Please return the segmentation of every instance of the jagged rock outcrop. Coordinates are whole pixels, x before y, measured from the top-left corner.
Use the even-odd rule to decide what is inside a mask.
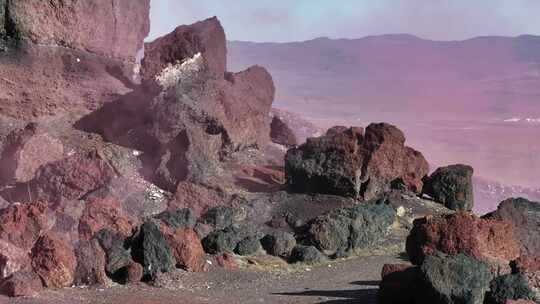
[[[412,263],[420,266],[426,257],[438,251],[453,255],[462,253],[486,262],[492,263],[496,266],[505,266],[520,255],[519,246],[512,223],[504,220],[486,220],[467,213],[459,213],[447,215],[422,218],[415,220],[413,226],[406,243],[406,251]]]
[[[221,160],[229,153],[249,148],[263,148],[269,141],[270,125],[269,114],[275,91],[271,75],[264,68],[255,66],[238,73],[225,73],[226,59],[226,43],[223,29],[216,17],[188,26],[181,26],[171,33],[146,45],[145,58],[142,63],[143,85],[130,95],[123,97],[80,120],[76,125],[81,129],[102,134],[107,140],[135,148],[143,152],[146,176],[162,188],[174,192],[179,182],[184,181],[202,184],[220,184]]]
[[[62,0],[40,1],[22,1],[2,0],[0,4],[3,12],[0,27],[0,35],[9,36],[16,39],[26,39],[35,44],[66,47],[90,52],[111,57],[134,61],[138,51],[142,48],[143,39],[148,35],[150,28],[149,12],[150,0],[109,0],[87,1]]]
[[[133,87],[136,80],[136,56],[143,46],[143,41],[149,31],[149,10],[150,0],[113,0],[79,1],[72,0],[30,1],[1,0],[0,5],[1,18],[0,27],[0,66],[0,100],[2,104],[0,114],[27,122],[37,118],[68,114],[80,115],[115,99],[118,95],[128,93]],[[32,83],[32,89],[28,89],[28,83]]]
[[[535,256],[540,256],[540,233],[532,233],[534,232],[538,232],[540,228],[540,203],[521,198],[511,198],[500,203],[496,211],[493,212],[484,216],[486,218],[499,219],[509,221],[514,225],[516,233],[516,239],[519,241],[522,255]]]
[[[423,193],[431,196],[434,200],[443,204],[448,208],[452,210],[457,210],[472,211],[474,204],[472,175],[474,171],[472,167],[465,165],[458,164],[439,168],[425,180],[424,184]]]
[[[418,193],[422,190],[422,178],[427,175],[429,167],[427,162],[420,152],[404,145],[405,141],[404,134],[394,126],[383,123],[369,125],[364,133],[362,128],[344,128],[336,127],[329,130],[326,135],[318,138],[311,138],[304,144],[287,152],[285,165],[287,184],[293,191],[300,192],[333,194],[368,199],[373,198],[390,188],[392,183],[399,180],[406,189]]]

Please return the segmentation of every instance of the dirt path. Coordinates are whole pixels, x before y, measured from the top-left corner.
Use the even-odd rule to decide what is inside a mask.
[[[256,270],[252,269],[230,270],[218,269],[205,273],[192,273],[178,272],[174,274],[174,280],[167,283],[165,287],[157,288],[142,284],[127,286],[117,286],[105,289],[83,288],[76,288],[53,291],[46,291],[34,298],[18,299],[0,298],[0,303],[27,304],[151,304],[178,304],[221,303],[226,304],[243,303],[352,303],[373,304],[377,303],[377,290],[382,266],[386,263],[398,263],[404,261],[395,256],[368,256],[324,264],[315,267],[304,266],[296,272],[282,273]]]

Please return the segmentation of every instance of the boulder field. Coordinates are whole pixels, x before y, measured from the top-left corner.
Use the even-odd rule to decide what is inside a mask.
[[[430,172],[426,158],[419,152],[405,145],[405,135],[398,127],[385,123],[373,123],[364,128],[335,126],[325,132],[285,110],[271,109],[276,89],[270,73],[258,65],[236,73],[227,71],[226,34],[217,17],[178,27],[169,34],[148,43],[142,43],[149,30],[149,0],[49,1],[0,0],[0,294],[11,296],[37,295],[43,288],[161,282],[175,271],[194,272],[212,271],[217,267],[236,269],[260,256],[277,260],[283,268],[296,263],[312,265],[380,250],[397,250],[412,263],[383,267],[379,296],[381,303],[509,303],[513,301],[533,301],[539,297],[539,204],[522,199],[508,199],[494,212],[481,218],[472,214],[472,167],[455,164]]]

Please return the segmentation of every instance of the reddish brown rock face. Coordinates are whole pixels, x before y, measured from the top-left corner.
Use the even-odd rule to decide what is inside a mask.
[[[114,197],[107,197],[103,198],[95,197],[86,202],[86,206],[80,219],[78,228],[81,239],[89,240],[93,237],[95,233],[104,228],[110,229],[112,231],[116,232],[125,237],[131,236],[134,225],[128,218],[124,216],[119,202]]]
[[[13,274],[4,280],[0,282],[0,294],[2,294],[10,297],[33,296],[37,295],[41,291],[43,287],[42,283],[38,275],[33,272],[29,271],[21,271]]]
[[[173,32],[150,43],[145,43],[145,56],[142,62],[142,71],[143,79],[149,80],[162,71],[169,64],[173,65],[187,58],[191,58],[198,53],[202,54],[210,71],[218,77],[223,77],[226,70],[226,40],[224,30],[219,21],[215,17],[189,25],[183,25],[176,28]]]
[[[69,287],[73,283],[77,261],[72,247],[56,236],[52,234],[48,234],[40,237],[32,249],[31,253],[32,265],[34,272],[38,274],[46,287],[52,287],[56,288]]]
[[[78,154],[44,166],[39,169],[35,178],[29,183],[33,193],[32,194],[32,199],[44,199],[50,201],[57,201],[63,198],[68,199],[78,199],[89,192],[100,188],[108,183],[115,175],[114,171],[110,165],[98,156],[93,154],[87,155],[78,155]],[[25,191],[22,191],[23,196]]]
[[[142,47],[144,38],[148,35],[150,27],[149,14],[150,0],[109,0],[87,1],[68,1],[55,0],[51,1],[8,1],[9,18],[14,24],[14,30],[19,37],[28,39],[34,43],[45,45],[59,45],[75,49],[83,50],[102,55],[134,61],[137,53]]]
[[[185,182],[180,182],[178,186],[173,199],[169,203],[169,210],[174,210],[186,208],[192,209],[197,215],[200,215],[210,208],[222,204],[225,199],[218,192],[193,183]]]
[[[36,203],[26,204],[16,204],[0,211],[0,238],[10,242],[21,249],[28,250],[32,247],[34,243],[41,234],[51,228],[53,219],[49,216],[47,203],[37,202]]]
[[[134,262],[133,262],[126,266],[126,283],[136,283],[141,281],[143,277],[144,270],[142,265]]]
[[[30,260],[27,252],[17,247],[10,243],[0,239],[0,281],[18,271],[28,267]]]
[[[53,138],[46,133],[38,132],[35,124],[29,124],[23,129],[16,130],[9,135],[6,141],[7,143],[0,158],[0,168],[2,168],[0,175],[0,183],[13,182],[27,182],[34,178],[35,174],[39,167],[50,162],[59,161],[64,155],[63,144],[58,140]]]
[[[177,265],[189,271],[198,272],[204,271],[205,269],[204,251],[200,240],[196,232],[191,229],[178,229],[170,234],[166,234],[167,239],[170,246]]]
[[[509,261],[513,260],[520,255],[519,244],[515,237],[513,225],[507,221],[481,219],[473,215],[465,213],[458,213],[450,215],[424,218],[415,220],[414,225],[407,239],[406,249],[411,260],[415,265],[420,265],[426,256],[436,251],[440,251],[452,255],[463,253],[479,260],[499,264],[508,265]]]
[[[420,193],[423,184],[421,179],[428,174],[429,165],[421,153],[411,148],[404,146],[405,138],[402,132],[392,125],[381,123],[369,125],[364,135],[362,128],[350,128],[336,127],[329,130],[325,136],[308,139],[306,143],[296,148],[290,149],[287,153],[285,164],[287,183],[294,191],[333,194],[370,199],[389,189],[392,183],[399,180],[407,190]]]

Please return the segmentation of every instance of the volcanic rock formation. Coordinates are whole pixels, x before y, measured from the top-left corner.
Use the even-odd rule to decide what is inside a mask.
[[[326,193],[367,199],[371,199],[387,190],[395,183],[401,184],[408,190],[418,193],[422,190],[422,178],[427,175],[429,167],[427,162],[421,153],[404,145],[405,141],[404,135],[397,127],[384,123],[368,125],[365,135],[362,128],[354,128],[337,127],[331,128],[324,136],[317,138],[311,138],[304,144],[287,152],[285,167],[286,172],[287,184],[293,191],[312,193]]]

